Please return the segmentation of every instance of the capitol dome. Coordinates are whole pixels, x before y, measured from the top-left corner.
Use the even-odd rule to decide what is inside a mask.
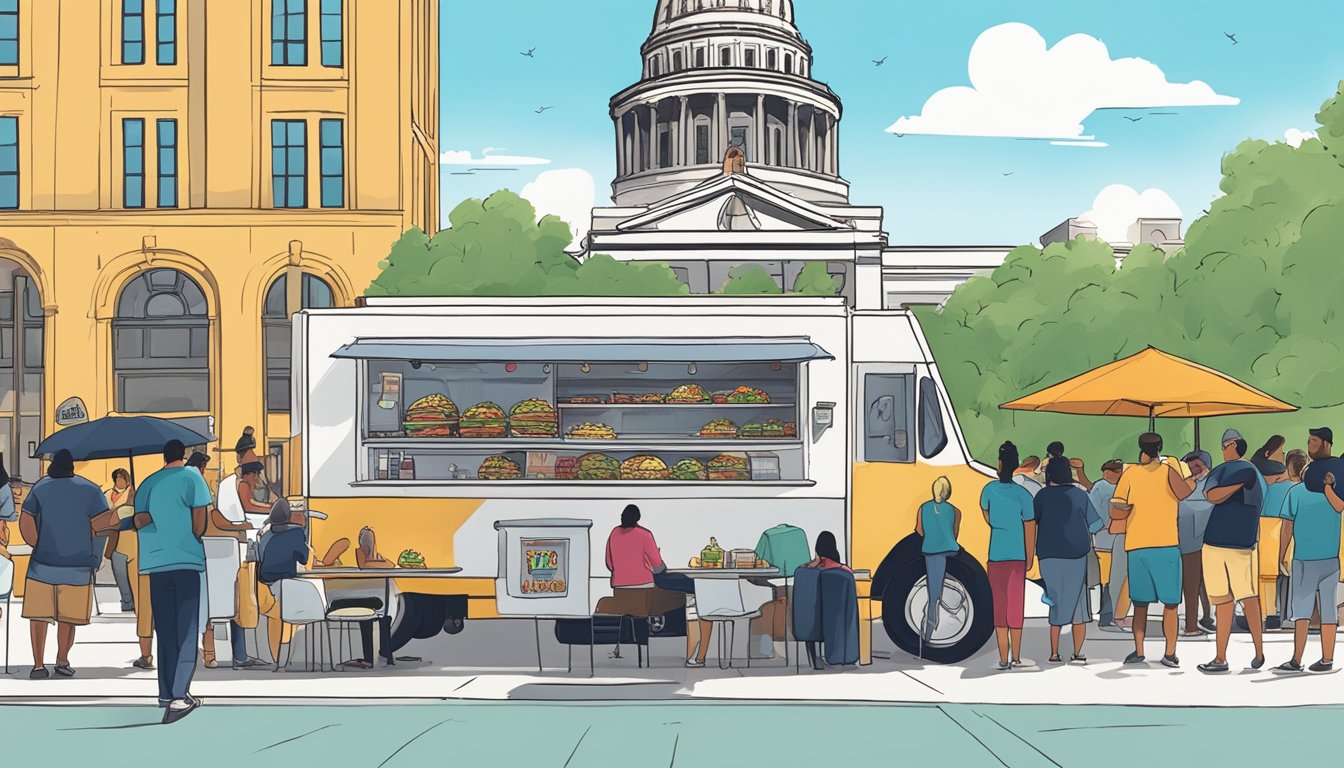
[[[658,0],[651,33],[641,48],[643,64],[641,80],[612,97],[610,111],[617,134],[617,175],[612,188],[616,205],[650,205],[722,173],[724,157],[730,147],[740,147],[746,156],[746,173],[805,200],[829,203],[848,202],[848,185],[838,174],[838,128],[842,112],[840,100],[825,84],[812,79],[813,51],[796,27],[794,0]]]

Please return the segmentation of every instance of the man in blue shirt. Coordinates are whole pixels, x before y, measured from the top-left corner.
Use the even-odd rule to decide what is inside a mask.
[[[1124,567],[1126,563],[1124,556],[1123,534],[1112,533],[1108,524],[1095,533],[1093,541],[1101,574],[1101,602],[1099,614],[1099,628],[1111,629],[1115,618],[1116,597],[1124,583]],[[1102,465],[1102,477],[1094,483],[1088,493],[1089,499],[1094,509],[1103,521],[1109,522],[1110,500],[1114,495],[1123,467],[1123,461],[1113,458]]]
[[[58,624],[55,674],[62,677],[73,677],[76,671],[69,665],[69,654],[74,642],[76,627],[89,624],[93,597],[92,576],[100,560],[101,552],[95,545],[95,535],[115,529],[119,521],[98,486],[75,475],[72,454],[63,448],[52,457],[46,476],[33,487],[23,502],[19,530],[33,549],[26,577],[22,616],[30,620],[34,663],[29,679],[47,679],[50,675],[44,665],[44,650],[49,623]]]
[[[1214,506],[1205,531],[1202,562],[1206,587],[1217,614],[1215,658],[1197,668],[1203,673],[1223,673],[1229,671],[1226,655],[1236,602],[1242,605],[1256,653],[1250,667],[1257,670],[1263,666],[1263,624],[1258,586],[1259,576],[1256,555],[1259,538],[1260,516],[1266,489],[1265,481],[1254,464],[1244,459],[1249,446],[1236,429],[1228,429],[1223,436],[1222,446],[1224,462],[1212,471],[1207,480],[1205,496]]]
[[[1323,492],[1312,492],[1305,481],[1289,489],[1283,510],[1284,521],[1280,549],[1280,560],[1284,559],[1290,539],[1294,548],[1291,572],[1290,618],[1295,622],[1294,657],[1274,671],[1286,673],[1301,673],[1310,620],[1318,603],[1320,611],[1322,659],[1308,667],[1313,672],[1328,672],[1332,670],[1337,627],[1337,590],[1340,574],[1339,560],[1341,512],[1344,502],[1334,485],[1336,478],[1327,472]],[[1308,453],[1313,462],[1330,462],[1333,439],[1333,431],[1329,427],[1309,430]]]
[[[201,586],[205,564],[205,554],[202,542],[211,495],[201,474],[185,465],[186,448],[181,441],[171,440],[163,446],[165,466],[141,483],[135,498],[135,520],[139,542],[139,572],[149,576],[151,605],[153,612],[160,659],[158,671],[160,707],[166,707],[163,723],[177,722],[199,706],[199,701],[191,696],[188,689],[196,668]]]

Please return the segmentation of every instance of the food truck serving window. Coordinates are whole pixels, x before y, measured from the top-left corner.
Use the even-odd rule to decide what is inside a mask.
[[[799,431],[805,361],[831,357],[805,339],[758,341],[621,343],[582,341],[523,344],[516,342],[360,341],[332,356],[360,359],[365,370],[361,428],[364,456],[363,481],[459,481],[588,483],[614,481],[684,483],[704,482],[783,483],[806,481],[805,441]]]

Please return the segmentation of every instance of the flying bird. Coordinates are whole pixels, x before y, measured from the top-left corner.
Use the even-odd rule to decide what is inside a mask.
[[[1014,175],[1014,172],[1006,172],[1002,173],[1003,176],[1006,177]]]
[[[533,47],[524,52],[520,52],[520,55],[530,58],[534,58],[534,52],[538,49],[535,47]]]
[[[540,114],[544,113],[546,111],[550,110],[555,108],[552,106],[545,106],[539,107],[535,110],[535,113]]]
[[[1141,121],[1144,117],[1136,117],[1124,116],[1126,120],[1128,120],[1132,122],[1136,122]]]
[[[1238,43],[1237,39],[1235,34],[1229,33],[1224,33],[1227,38],[1231,41],[1233,45],[1237,45]]]
[[[906,137],[904,136],[907,134],[900,133],[894,133],[893,135],[898,138]]]
[[[886,61],[889,57],[884,56],[881,60],[873,60],[874,65],[878,67],[883,66]]]

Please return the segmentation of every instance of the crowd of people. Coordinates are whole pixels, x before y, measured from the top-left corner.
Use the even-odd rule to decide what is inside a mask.
[[[180,720],[201,704],[189,691],[197,666],[218,667],[206,579],[205,537],[237,540],[242,564],[234,577],[236,615],[228,618],[232,669],[266,669],[269,664],[248,654],[247,632],[265,618],[271,663],[279,662],[282,643],[289,643],[294,628],[282,621],[274,585],[306,568],[338,567],[352,542],[340,538],[319,558],[310,547],[309,512],[292,508],[266,484],[251,427],[234,445],[238,468],[219,483],[217,496],[205,481],[210,457],[173,439],[163,446],[163,466],[136,486],[126,468],[115,469],[108,490],[76,474],[73,456],[63,449],[50,457],[45,476],[28,490],[17,513],[7,476],[0,466],[0,549],[9,543],[8,523],[17,520],[24,541],[33,547],[24,583],[23,618],[29,619],[33,661],[29,679],[75,676],[70,658],[78,627],[89,624],[94,608],[94,579],[105,558],[109,561],[123,612],[134,613],[139,654],[130,666],[157,671],[164,722]],[[373,530],[361,530],[354,560],[361,569],[393,566],[378,551]],[[372,627],[361,623],[363,655],[345,664],[365,668],[372,667]],[[381,611],[384,602],[378,597],[347,595],[334,601],[331,608],[355,605]],[[49,671],[46,661],[47,633],[53,623],[57,628],[56,661]],[[247,518],[265,515],[259,529]]]
[[[1085,663],[1084,642],[1092,617],[1089,588],[1100,587],[1099,617],[1102,630],[1133,633],[1134,647],[1124,664],[1145,664],[1149,608],[1160,606],[1163,641],[1162,665],[1179,668],[1178,638],[1215,634],[1213,657],[1196,668],[1207,675],[1229,672],[1228,648],[1240,605],[1242,627],[1251,635],[1255,653],[1248,666],[1257,670],[1265,666],[1264,631],[1290,630],[1294,633],[1293,656],[1273,669],[1278,673],[1330,672],[1333,668],[1340,575],[1340,525],[1344,502],[1335,488],[1336,474],[1344,480],[1344,462],[1332,459],[1332,429],[1310,429],[1305,450],[1285,451],[1286,438],[1275,435],[1253,454],[1241,433],[1232,428],[1223,433],[1218,463],[1207,451],[1193,450],[1180,459],[1164,454],[1163,438],[1154,432],[1139,435],[1137,461],[1108,460],[1101,467],[1101,479],[1088,480],[1081,460],[1067,457],[1062,443],[1050,443],[1044,457],[1022,457],[1011,441],[1000,446],[996,478],[980,494],[980,509],[990,529],[988,569],[1001,671],[1020,666],[1027,580],[1041,586],[1050,619],[1050,664]],[[930,589],[922,637],[926,642],[936,630],[947,560],[957,554],[962,512],[948,502],[953,492],[948,478],[939,478],[917,516]],[[1303,667],[1311,626],[1320,626],[1321,659]],[[1059,648],[1064,627],[1070,627],[1072,647],[1067,660]],[[1180,605],[1185,604],[1185,625],[1179,623]]]

